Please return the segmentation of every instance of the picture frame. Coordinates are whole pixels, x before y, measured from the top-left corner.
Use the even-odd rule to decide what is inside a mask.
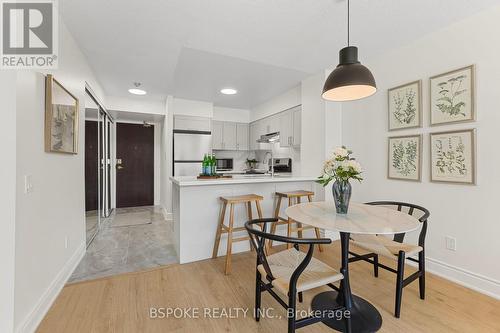
[[[78,154],[79,107],[79,100],[72,94],[59,82],[51,75],[47,74],[45,82],[45,152],[55,153],[74,154]]]
[[[429,79],[430,123],[433,126],[475,121],[476,117],[475,102],[475,65],[471,65],[434,76]]]
[[[388,130],[392,131],[423,127],[422,126],[422,80],[417,80],[392,88],[388,90]]]
[[[422,174],[422,134],[414,134],[416,135],[394,136],[388,138],[388,167],[387,175],[388,179],[404,180],[409,181],[421,182]]]
[[[431,182],[476,185],[476,129],[465,129],[441,132],[430,133],[430,172]],[[453,154],[447,154],[452,150]]]

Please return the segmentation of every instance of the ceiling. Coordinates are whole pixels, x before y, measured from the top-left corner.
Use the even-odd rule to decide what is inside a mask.
[[[127,91],[137,80],[149,94],[142,98],[163,99],[170,94],[178,97],[212,102],[216,105],[237,108],[251,108],[296,85],[306,76],[337,65],[338,49],[346,45],[346,0],[334,0],[156,0],[64,0],[59,2],[62,18],[82,49],[107,95],[114,96],[130,96]],[[498,5],[498,0],[351,0],[351,44],[359,46],[361,61],[369,66],[370,58],[389,48],[396,47],[493,5]],[[239,93],[233,96],[220,95],[219,90],[227,86],[238,89]]]

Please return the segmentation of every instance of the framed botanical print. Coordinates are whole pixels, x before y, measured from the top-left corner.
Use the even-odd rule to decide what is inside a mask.
[[[430,117],[431,125],[438,125],[451,123],[475,121],[475,90],[474,86],[475,78],[475,65],[469,66],[438,75],[430,78]]]
[[[410,136],[405,136],[389,137],[388,142],[388,179],[394,179],[416,181],[421,181],[422,141],[422,135],[412,135]]]
[[[476,159],[475,154],[475,129],[450,131],[430,134],[431,172],[431,181],[436,182],[441,182],[465,184],[475,184],[476,180],[476,176],[475,163]]]
[[[409,83],[388,90],[388,116],[389,126],[388,124],[389,131],[420,127],[422,124],[422,111],[421,80]]]
[[[45,126],[45,151],[48,152],[62,153],[77,154],[78,142],[78,131],[79,121],[78,117],[79,107],[79,100],[66,89],[55,79],[49,73],[46,77]]]

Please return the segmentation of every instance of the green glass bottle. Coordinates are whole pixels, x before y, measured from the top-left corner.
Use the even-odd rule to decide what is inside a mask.
[[[202,175],[208,175],[208,158],[207,154],[205,154],[202,162]]]
[[[216,159],[215,154],[212,154],[211,163],[211,171],[212,175],[216,175]]]

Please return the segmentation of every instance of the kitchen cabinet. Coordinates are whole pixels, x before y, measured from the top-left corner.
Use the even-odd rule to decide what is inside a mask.
[[[236,146],[237,150],[248,150],[249,148],[249,124],[243,123],[237,123],[236,126],[236,132],[237,136],[236,141]]]
[[[293,124],[293,113],[289,111],[286,111],[280,114],[280,147],[290,147],[292,146]]]
[[[294,147],[299,147],[301,143],[301,109],[299,108],[294,110],[293,111],[293,125],[292,142]]]
[[[236,123],[228,122],[224,122],[223,125],[223,149],[228,150],[236,150],[237,148],[237,128]]]
[[[261,135],[275,132],[279,132],[280,128],[280,121],[279,114],[276,114],[262,119],[257,122],[261,122],[262,131]]]
[[[249,150],[249,125],[245,123],[240,123],[220,121],[212,121],[212,148],[215,150]]]
[[[257,150],[258,148],[258,143],[256,142],[259,137],[260,137],[259,128],[259,123],[257,122],[252,122],[249,126],[249,141],[250,139],[249,145],[249,149],[252,150]]]
[[[249,148],[251,150],[258,150],[261,146],[256,141],[262,135],[275,132],[280,132],[280,147],[290,147],[299,148],[301,143],[301,105],[293,108],[276,114],[269,117],[263,118],[253,122],[249,126],[249,141],[250,139]]]
[[[210,118],[203,117],[187,116],[178,115],[174,117],[174,129],[178,130],[201,131],[211,131],[210,124]]]
[[[280,113],[280,147],[296,147],[300,146],[301,138],[301,112],[300,107],[297,107]]]
[[[223,139],[224,141],[223,134],[223,122],[219,121],[212,121],[212,149],[216,149],[219,150],[223,149]]]

